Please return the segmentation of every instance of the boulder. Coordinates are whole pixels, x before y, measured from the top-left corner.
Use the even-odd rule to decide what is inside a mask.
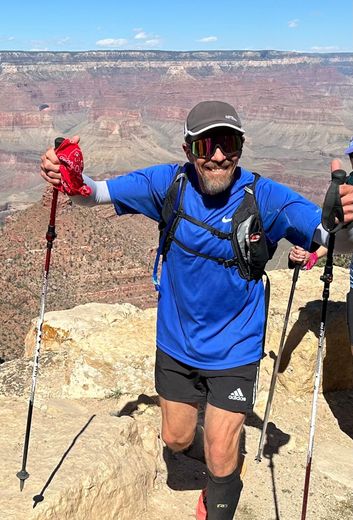
[[[29,455],[26,468],[30,476],[25,482],[24,489],[20,493],[20,482],[15,474],[21,469],[23,440],[26,416],[26,405],[24,400],[0,396],[1,411],[0,446],[2,457],[0,483],[2,490],[0,501],[1,518],[8,520],[66,520],[109,519],[130,520],[138,517],[146,508],[147,498],[152,489],[156,474],[160,451],[157,427],[149,424],[143,428],[130,416],[115,417],[107,413],[105,401],[96,401],[88,406],[78,401],[58,400],[49,400],[45,408],[34,410]]]
[[[69,310],[46,313],[42,331],[42,346],[41,375],[44,398],[102,398],[117,392],[121,394],[153,391],[153,363],[155,348],[155,331],[156,309],[149,309],[142,311],[129,304],[103,304],[93,303],[78,306]],[[32,360],[36,341],[36,321],[34,320],[25,340],[25,356]]]

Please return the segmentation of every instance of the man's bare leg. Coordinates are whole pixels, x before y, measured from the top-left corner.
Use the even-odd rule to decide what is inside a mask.
[[[196,429],[198,414],[198,403],[181,403],[167,400],[161,397],[160,398],[160,403],[162,414],[162,438],[165,443],[172,451],[179,452],[184,450],[190,446],[194,439]]]

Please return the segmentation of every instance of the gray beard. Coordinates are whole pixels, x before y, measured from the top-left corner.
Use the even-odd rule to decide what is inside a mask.
[[[221,178],[215,177],[211,178],[202,174],[198,174],[200,186],[202,193],[209,195],[216,195],[222,193],[228,189],[232,184],[234,180],[234,170],[231,174],[226,176],[227,177],[222,176]]]

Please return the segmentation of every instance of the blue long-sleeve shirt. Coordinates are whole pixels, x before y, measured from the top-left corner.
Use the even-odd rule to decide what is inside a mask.
[[[214,262],[186,251],[173,242],[163,263],[158,304],[157,333],[157,344],[160,349],[182,362],[201,369],[218,370],[243,365],[259,360],[262,356],[265,313],[263,282],[247,281],[240,277],[236,266],[227,268]],[[283,237],[306,249],[310,248],[314,232],[321,219],[321,209],[288,188],[262,176],[256,184],[256,199],[267,239],[275,245]],[[158,221],[166,194],[178,168],[177,164],[152,166],[107,181],[108,190],[117,213],[140,213]],[[243,199],[245,186],[250,185],[254,178],[253,173],[238,167],[236,180],[228,193],[210,196],[202,194],[198,188],[196,172],[189,164],[193,182],[187,182],[183,203],[184,212],[224,232],[231,231],[231,217]],[[175,237],[187,247],[207,255],[232,259],[234,255],[230,241],[218,239],[205,229],[186,220],[182,219],[176,230]]]

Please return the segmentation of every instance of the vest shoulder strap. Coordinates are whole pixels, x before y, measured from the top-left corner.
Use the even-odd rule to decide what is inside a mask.
[[[179,208],[182,204],[185,190],[188,179],[186,169],[186,165],[180,165],[167,191],[166,195],[161,212],[161,218],[159,224],[159,228],[161,232],[167,225],[170,219],[174,217]],[[179,200],[177,199],[179,194]]]

